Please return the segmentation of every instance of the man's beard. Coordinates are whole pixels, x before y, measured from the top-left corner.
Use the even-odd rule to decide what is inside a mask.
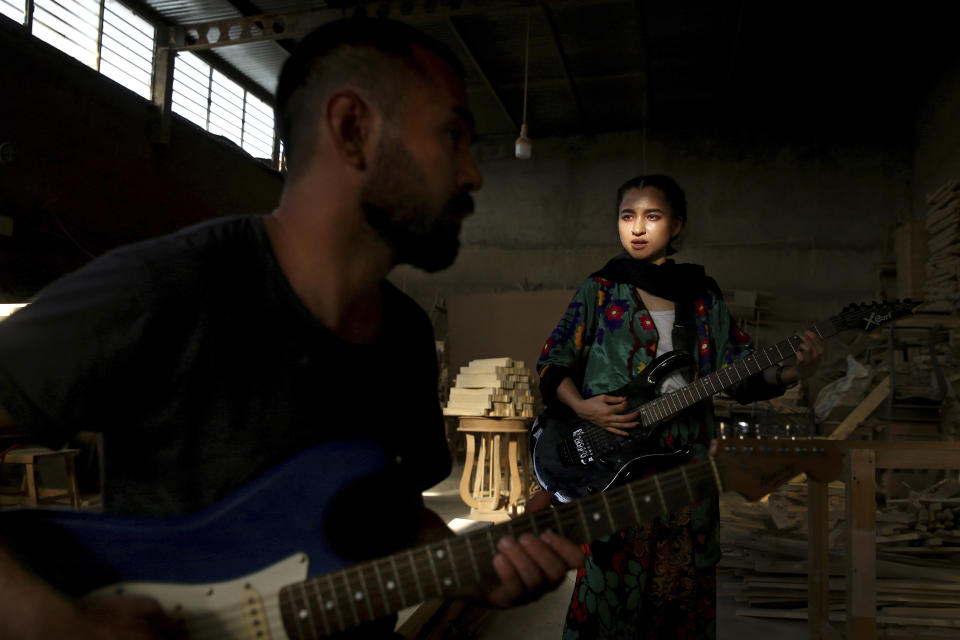
[[[361,203],[367,222],[396,250],[398,263],[410,264],[430,272],[442,270],[453,263],[459,250],[460,221],[466,213],[474,211],[473,201],[468,192],[455,193],[441,208],[430,204],[420,185],[426,185],[424,174],[401,144],[390,136],[385,136],[380,145],[377,165],[361,196]]]

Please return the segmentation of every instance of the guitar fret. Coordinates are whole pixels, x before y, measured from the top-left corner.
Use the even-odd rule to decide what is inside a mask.
[[[471,561],[472,566],[477,582],[481,582],[482,578],[473,548],[473,538],[469,537],[464,537],[468,548],[468,555]]]
[[[656,474],[653,478],[660,500],[662,508],[664,515],[668,515],[668,510],[665,501],[660,482]]]
[[[409,605],[405,596],[405,589],[400,586],[400,580],[398,568],[394,556],[390,556],[389,560],[394,574],[394,583],[397,587],[397,591],[403,608],[409,607]],[[390,581],[388,579],[388,590]]]
[[[605,510],[607,514],[611,529],[611,533],[617,531],[617,527],[614,521],[607,496],[606,492],[599,494],[601,495]]]
[[[821,331],[818,325],[819,324],[814,324],[812,328],[818,335],[821,339],[824,339],[825,337]]]
[[[785,355],[784,357],[782,352],[781,352],[779,344],[774,345],[780,357],[780,361],[781,360],[785,359]]]
[[[635,517],[635,521],[639,523],[643,520],[640,515],[635,496],[633,490],[633,483],[629,483],[626,485],[628,494],[630,498],[631,505],[633,509]]]
[[[387,597],[386,591],[380,570],[377,563],[374,561],[373,566],[374,570],[380,590],[381,596],[384,602],[384,608],[385,612],[389,612],[393,610],[392,604]]]
[[[342,607],[340,605],[337,588],[334,581],[334,574],[329,574],[328,578],[330,585],[330,595],[331,599],[324,606],[335,611],[338,619],[341,630],[347,628],[347,625],[343,617]]]
[[[583,523],[584,529],[584,535],[587,540],[591,540],[592,536],[590,533],[589,525],[585,514],[583,510],[583,504],[584,500],[578,500],[575,504],[577,505],[577,509]]]
[[[342,574],[345,588],[346,599],[350,606],[354,619],[356,625],[361,624],[361,620],[353,598],[350,596],[352,588],[348,580],[348,574],[345,570]]]
[[[765,349],[762,353],[767,357],[768,363],[767,367],[771,366],[776,363],[772,360],[769,353],[769,349]]]
[[[449,560],[454,579],[459,589],[462,585],[459,573],[454,561],[454,555],[450,543],[449,539],[445,539],[444,542],[446,546]]]
[[[325,609],[319,584],[317,580],[310,580],[306,586],[309,587],[313,587],[315,594],[312,601],[315,603],[317,611],[319,609],[321,621],[324,629],[324,635],[330,635],[332,631]],[[308,590],[308,599],[310,598],[310,594]]]
[[[407,555],[419,597],[419,601],[422,601],[426,599],[417,570],[412,551],[408,551],[406,555]]]
[[[443,582],[441,581],[437,567],[434,561],[434,552],[429,546],[425,550],[437,587],[437,593],[443,593]],[[440,552],[440,556],[442,557],[442,552]]]
[[[688,494],[691,504],[695,501],[690,483],[685,468],[681,465],[680,471],[687,489]]]
[[[715,384],[714,381],[714,375],[716,374],[712,374],[707,376],[704,380],[709,381],[712,389],[712,391],[715,395],[717,393],[717,389]]]
[[[486,537],[488,541],[490,547],[491,553],[491,559],[497,555],[497,549],[491,533],[490,528],[486,528],[485,531]]]
[[[302,605],[298,602],[298,598],[294,597],[295,612],[294,619],[296,623],[297,630],[300,636],[304,638],[304,629],[302,625],[303,621],[310,617],[309,608],[309,600],[306,594],[305,587],[302,582],[296,585],[293,585],[291,591],[297,592],[303,594],[303,601]]]
[[[361,585],[361,591],[359,591],[354,595],[357,601],[363,600],[366,603],[369,615],[371,620],[376,618],[372,605],[366,581],[363,575],[362,566],[364,565],[358,565],[357,572],[359,576]]]

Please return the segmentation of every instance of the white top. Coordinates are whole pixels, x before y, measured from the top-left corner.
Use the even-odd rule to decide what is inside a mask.
[[[648,311],[657,329],[659,336],[657,348],[655,356],[659,356],[674,350],[672,339],[672,331],[675,319],[675,310],[668,310],[664,311]],[[669,393],[684,386],[688,383],[678,369],[663,379],[660,387],[661,393]]]

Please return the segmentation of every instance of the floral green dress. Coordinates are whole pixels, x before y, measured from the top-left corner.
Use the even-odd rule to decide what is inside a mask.
[[[669,516],[635,526],[584,545],[587,558],[585,567],[579,570],[564,630],[563,640],[646,638],[715,638],[716,564],[721,556],[718,540],[718,500],[702,500]],[[655,325],[635,286],[595,276],[581,286],[543,348],[537,367],[543,380],[552,366],[570,376],[579,385],[584,398],[621,388],[654,360],[659,337]],[[735,324],[718,292],[706,290],[692,301],[693,324],[696,330],[694,378],[736,361],[752,348],[751,339]],[[658,429],[652,447],[667,452],[691,444],[695,459],[704,459],[716,430],[711,402],[698,404]]]

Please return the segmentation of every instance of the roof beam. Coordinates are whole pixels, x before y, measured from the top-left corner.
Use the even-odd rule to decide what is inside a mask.
[[[447,21],[454,35],[460,44],[463,50],[494,97],[513,127],[515,131],[519,131],[519,126],[514,117],[507,108],[505,102],[497,89],[491,82],[455,24],[452,17],[448,17]]]
[[[554,15],[548,4],[540,4],[541,8],[547,22],[564,71],[564,74],[574,102],[582,130],[585,130],[585,119],[581,100],[573,79],[568,59],[564,50]]]

